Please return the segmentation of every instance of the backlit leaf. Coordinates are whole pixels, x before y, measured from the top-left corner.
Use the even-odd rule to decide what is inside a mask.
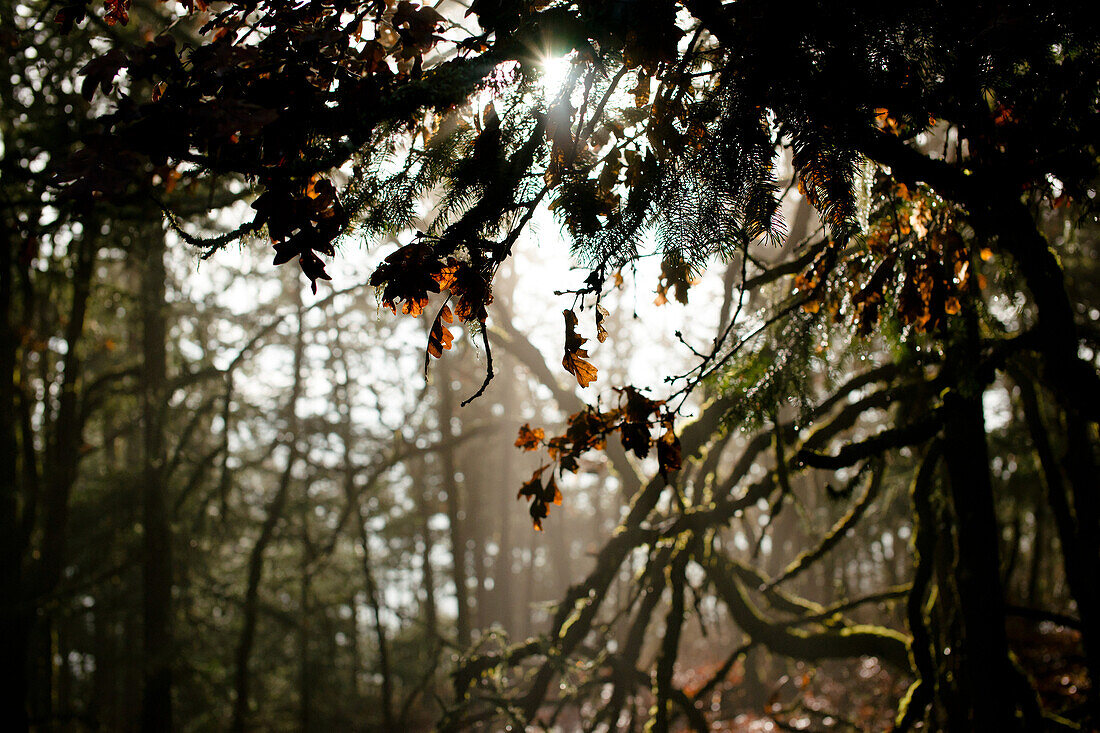
[[[609,312],[602,305],[598,304],[596,306],[596,317],[597,339],[601,344],[608,338],[608,331],[604,325],[605,319],[609,316]]]
[[[444,304],[434,322],[429,337],[427,351],[432,357],[441,358],[443,350],[450,350],[454,336],[444,324],[453,322],[453,315],[449,306]]]
[[[538,449],[545,437],[545,431],[541,428],[536,428],[532,429],[529,423],[522,426],[519,430],[518,436],[515,442],[515,446],[527,451],[534,451]]]
[[[597,368],[586,360],[588,353],[582,346],[588,339],[579,336],[576,330],[578,323],[577,315],[571,309],[565,309],[563,313],[565,321],[565,352],[562,362],[564,368],[576,377],[579,385],[583,388],[597,379]]]

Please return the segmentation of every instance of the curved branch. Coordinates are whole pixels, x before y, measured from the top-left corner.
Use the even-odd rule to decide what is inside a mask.
[[[846,536],[848,531],[862,518],[868,508],[877,497],[883,481],[884,469],[883,462],[880,457],[872,471],[872,476],[863,494],[852,507],[826,534],[815,548],[803,551],[784,569],[780,575],[766,584],[765,589],[769,589],[798,575],[833,548]],[[866,464],[858,473],[862,474],[867,468]]]
[[[879,658],[901,671],[909,671],[908,651],[909,639],[899,632],[886,628],[867,625],[855,625],[815,632],[793,628],[790,623],[772,623],[762,616],[749,600],[728,558],[721,554],[712,552],[702,562],[708,577],[727,606],[733,619],[751,638],[777,654],[807,661],[817,661],[822,659],[873,656]]]
[[[925,416],[899,428],[887,429],[861,442],[845,444],[836,455],[828,455],[805,449],[799,451],[797,458],[802,464],[815,468],[836,470],[879,455],[888,450],[922,443],[933,437],[939,430],[944,421],[940,410],[935,410]]]
[[[934,512],[931,502],[931,491],[936,468],[942,455],[942,444],[937,441],[932,444],[920,464],[910,491],[915,515],[913,542],[916,558],[915,576],[907,604],[907,615],[912,640],[909,650],[912,667],[917,676],[899,705],[896,726],[897,730],[905,731],[917,721],[917,715],[923,716],[933,697],[937,681],[932,641],[925,621],[924,608],[926,595],[931,584],[934,570],[936,537],[933,531]]]

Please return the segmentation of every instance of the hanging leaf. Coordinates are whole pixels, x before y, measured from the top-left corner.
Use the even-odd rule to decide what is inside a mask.
[[[541,477],[545,470],[549,464],[544,464],[534,471],[530,479],[522,485],[517,494],[517,499],[524,498],[530,500],[538,497],[541,493],[542,488]]]
[[[597,379],[597,368],[586,360],[588,353],[582,346],[587,340],[579,335],[576,330],[578,323],[577,315],[571,309],[567,309],[562,312],[565,320],[565,354],[562,362],[565,369],[576,377],[579,385],[583,388]]]
[[[608,310],[601,305],[597,303],[596,308],[596,316],[597,338],[598,342],[604,343],[608,336],[608,332],[604,324],[605,320],[609,315]]]
[[[548,516],[550,503],[560,505],[563,500],[552,475],[547,484],[543,487],[541,477],[548,465],[544,465],[535,470],[530,479],[522,485],[516,497],[528,499],[531,503],[529,510],[535,531],[543,531],[542,520]]]
[[[697,283],[698,279],[691,274],[689,263],[682,257],[670,253],[662,260],[660,276],[657,287],[657,297],[654,302],[658,307],[668,302],[668,291],[672,290],[675,298],[680,304],[688,304],[688,291],[691,286]]]
[[[646,458],[649,454],[651,441],[650,436],[650,420],[654,412],[662,403],[647,398],[633,387],[627,386],[620,391],[626,398],[626,404],[623,410],[623,418],[619,428],[621,441],[625,450],[631,451],[640,458]]]
[[[648,426],[644,423],[624,422],[620,428],[620,432],[621,440],[624,450],[630,451],[640,458],[645,458],[648,456],[650,447],[650,436]]]
[[[548,516],[549,512],[548,504],[541,501],[535,501],[531,504],[529,512],[532,518],[533,526],[536,531],[543,531],[543,527],[542,520]]]
[[[556,480],[552,474],[540,497],[546,503],[560,506],[563,501],[562,495],[556,483]]]
[[[453,315],[449,305],[444,304],[437,315],[429,335],[427,353],[436,358],[441,358],[443,351],[452,349],[453,335],[443,322],[453,323]],[[426,355],[425,362],[425,370],[427,370],[429,361]]]
[[[86,101],[91,101],[97,90],[105,94],[110,92],[115,78],[118,74],[128,63],[127,55],[120,49],[114,49],[89,61],[80,71],[84,78],[81,87],[81,94]]]
[[[674,431],[672,420],[666,420],[662,423],[665,430],[657,441],[659,471],[666,480],[671,472],[678,471],[682,465],[682,450],[680,442]]]

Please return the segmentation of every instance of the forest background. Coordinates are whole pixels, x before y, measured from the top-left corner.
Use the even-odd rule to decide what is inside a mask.
[[[543,728],[741,730],[1088,730],[1095,727],[1100,529],[1095,480],[1100,346],[1096,209],[1099,36],[1080,3],[906,6],[733,3],[307,3],[177,4],[78,1],[5,4],[0,15],[0,257],[0,653],[14,680],[0,687],[0,716],[22,730],[378,730]]]

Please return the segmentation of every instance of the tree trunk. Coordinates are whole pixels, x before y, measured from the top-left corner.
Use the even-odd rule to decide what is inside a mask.
[[[20,502],[20,488],[17,481],[17,457],[19,453],[16,430],[16,354],[17,344],[11,319],[14,237],[4,218],[0,218],[0,307],[0,657],[10,677],[0,688],[0,718],[5,721],[8,730],[20,732],[27,730],[29,723],[26,710],[29,630],[31,617],[25,604],[27,599],[23,583]]]
[[[368,603],[372,611],[375,634],[379,657],[378,661],[379,673],[382,677],[382,709],[385,731],[394,731],[398,730],[394,713],[394,698],[393,679],[390,662],[388,642],[381,616],[382,602],[373,575],[372,562],[368,536],[361,507],[356,496],[356,518],[359,530],[359,538],[363,552],[363,570]]]
[[[141,396],[143,435],[142,507],[143,511],[142,563],[144,635],[142,729],[146,733],[162,733],[173,729],[172,696],[172,576],[171,531],[167,511],[165,416],[168,400],[166,338],[167,333],[165,292],[164,239],[160,231],[145,234],[146,249],[141,281],[141,301],[143,358]]]
[[[72,486],[75,482],[83,431],[78,402],[82,363],[80,358],[85,319],[97,248],[91,232],[99,223],[86,222],[84,235],[74,239],[72,290],[70,319],[65,329],[66,352],[63,361],[63,372],[57,413],[52,423],[46,474],[43,538],[41,544],[41,573],[38,595],[44,595],[53,590],[61,578],[66,551]]]
[[[470,614],[470,596],[467,581],[469,574],[467,558],[467,545],[466,526],[456,473],[456,458],[452,440],[455,434],[452,425],[455,409],[451,370],[441,361],[437,369],[438,390],[440,397],[439,419],[441,436],[446,443],[441,452],[443,485],[447,498],[447,510],[453,558],[453,580],[455,588],[457,610],[456,631],[456,642],[460,648],[468,648],[472,641]]]
[[[1016,694],[1006,635],[1004,597],[1000,580],[999,535],[988,459],[982,398],[984,383],[976,372],[978,349],[976,316],[967,308],[963,333],[956,336],[946,366],[955,385],[944,395],[945,419],[943,453],[948,476],[949,492],[955,516],[953,579],[940,578],[940,592],[950,593],[953,587],[957,599],[960,636],[951,647],[938,650],[953,671],[951,684],[944,690],[949,729],[953,731],[988,730],[1006,731],[1023,730],[1016,716]]]
[[[64,331],[65,344],[57,411],[46,428],[46,455],[42,498],[27,494],[29,487],[18,488],[18,479],[13,480],[13,496],[23,501],[24,516],[13,518],[17,528],[9,534],[5,528],[5,541],[14,543],[13,572],[18,576],[18,586],[8,596],[16,607],[10,626],[21,649],[12,649],[12,660],[18,660],[23,671],[21,685],[24,710],[31,680],[37,678],[43,681],[44,703],[33,708],[37,715],[49,717],[51,709],[50,687],[53,656],[50,651],[51,619],[37,617],[39,600],[53,591],[61,580],[68,536],[71,491],[76,478],[84,427],[79,408],[79,386],[82,370],[81,345],[97,247],[92,236],[93,225],[86,222],[84,235],[71,241],[72,289],[69,319]],[[40,556],[34,576],[24,577],[20,568],[38,505],[43,509],[42,536],[37,545]],[[10,384],[14,397],[20,390],[14,370],[10,379],[3,378],[5,385]],[[5,321],[10,317],[10,280],[3,286],[9,292],[0,299],[6,300]],[[10,278],[13,262],[0,263]],[[34,436],[24,429],[22,442],[34,441]],[[15,343],[10,341],[9,347],[14,369]],[[37,642],[41,652],[36,659],[32,652]],[[4,461],[14,469],[16,460],[14,451],[11,461]],[[15,715],[17,721],[26,715]]]
[[[423,463],[421,459],[412,459],[409,464],[414,486],[420,487],[419,528],[422,540],[421,556],[423,577],[423,617],[427,632],[437,643],[440,636],[436,595],[435,567],[431,558],[434,544],[428,518],[436,512],[436,499],[426,480]]]
[[[299,720],[301,733],[310,733],[314,728],[312,710],[313,673],[310,649],[311,627],[310,621],[312,612],[310,599],[312,582],[312,564],[314,555],[312,542],[309,536],[309,511],[308,492],[303,492],[302,505],[300,513],[302,548],[300,562],[299,594],[300,598],[298,637],[298,656]]]
[[[1096,564],[1090,560],[1096,538],[1088,537],[1090,530],[1076,521],[1080,517],[1073,510],[1077,507],[1076,498],[1067,487],[1044,421],[1037,391],[1026,375],[1017,372],[1013,377],[1019,389],[1025,417],[1044,480],[1048,502],[1053,514],[1061,547],[1066,580],[1075,601],[1081,622],[1082,635],[1091,678],[1095,681],[1100,672],[1100,594],[1097,587],[1095,571]],[[1042,549],[1037,545],[1033,552],[1040,553]],[[1036,521],[1040,522],[1040,514],[1037,510]]]

